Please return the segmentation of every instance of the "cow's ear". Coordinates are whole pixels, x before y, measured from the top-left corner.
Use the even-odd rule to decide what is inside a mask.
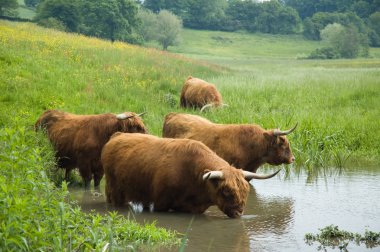
[[[263,133],[265,140],[269,143],[271,144],[269,145],[275,145],[277,141],[277,139],[278,137],[273,134],[273,131],[266,131],[268,132],[264,132],[264,135]]]

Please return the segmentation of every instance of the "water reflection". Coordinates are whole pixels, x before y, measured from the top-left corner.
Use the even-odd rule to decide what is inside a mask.
[[[195,215],[176,213],[160,213],[143,211],[140,206],[115,208],[106,204],[103,184],[100,191],[85,191],[81,189],[70,188],[71,194],[78,202],[84,211],[95,210],[102,213],[116,210],[140,223],[155,222],[158,226],[171,229],[187,235],[188,241],[186,251],[316,251],[318,244],[309,247],[304,241],[304,233],[317,233],[320,228],[333,224],[351,232],[364,233],[365,229],[380,232],[380,202],[377,197],[380,193],[380,187],[378,183],[380,176],[380,169],[372,170],[347,172],[342,174],[326,176],[316,179],[310,184],[307,174],[292,174],[287,179],[285,174],[266,181],[254,181],[251,188],[244,215],[237,219],[230,219],[215,207],[211,207],[203,215]],[[362,251],[367,249],[363,246],[348,245],[348,251]],[[380,251],[379,246],[370,251]]]
[[[287,232],[292,222],[294,209],[292,199],[284,197],[261,197],[252,185],[249,195],[244,215],[238,219],[230,219],[216,207],[211,207],[202,215],[193,215],[181,213],[160,213],[145,211],[138,205],[128,206],[121,208],[116,208],[107,204],[105,199],[104,190],[92,190],[72,189],[72,194],[84,211],[89,211],[94,209],[99,212],[105,213],[109,211],[117,211],[141,223],[156,221],[159,226],[175,230],[187,235],[188,241],[186,251],[250,251],[252,241],[261,236],[265,236],[272,233],[277,235],[281,235]]]

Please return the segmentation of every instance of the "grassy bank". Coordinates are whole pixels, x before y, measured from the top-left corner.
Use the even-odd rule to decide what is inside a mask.
[[[0,128],[0,218],[1,222],[0,231],[0,251],[104,251],[105,247],[112,251],[125,251],[128,247],[132,250],[146,245],[153,246],[157,244],[171,246],[179,243],[177,233],[169,232],[152,224],[141,225],[115,213],[110,213],[107,217],[96,213],[85,213],[71,201],[65,184],[60,188],[55,187],[49,177],[49,172],[53,170],[53,153],[44,136],[36,134],[26,127],[19,125],[21,121],[11,126]]]
[[[153,224],[139,225],[117,214],[103,216],[93,213],[84,213],[69,199],[66,187],[60,188],[55,187],[50,179],[55,171],[52,149],[44,136],[34,134],[33,124],[43,111],[50,108],[55,108],[76,113],[93,113],[133,111],[148,111],[147,125],[156,122],[150,131],[157,134],[161,127],[157,121],[175,106],[178,83],[183,82],[183,77],[193,73],[208,78],[223,70],[218,67],[214,67],[153,50],[147,50],[121,43],[114,43],[88,38],[74,34],[70,35],[40,28],[32,24],[16,23],[0,21],[0,112],[0,221],[0,250],[9,251],[46,250],[55,251],[59,250],[76,251],[91,250],[100,251],[106,247],[123,251],[127,248],[134,248],[153,245],[166,246],[177,244],[179,237],[176,233],[158,228]]]

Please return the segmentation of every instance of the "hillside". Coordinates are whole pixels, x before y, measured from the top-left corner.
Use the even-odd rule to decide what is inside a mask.
[[[0,94],[1,110],[5,112],[0,115],[0,125],[7,125],[15,115],[21,115],[26,124],[32,125],[42,111],[49,108],[56,108],[77,113],[96,113],[129,111],[148,112],[147,120],[160,120],[161,115],[175,107],[178,97],[178,90],[187,76],[192,75],[208,78],[225,71],[220,67],[194,61],[172,54],[151,49],[146,49],[122,43],[113,43],[83,36],[74,34],[67,34],[41,28],[33,24],[19,23],[0,21],[1,57],[0,61],[1,67],[0,86],[5,91]],[[151,128],[152,132],[158,134],[158,128]]]
[[[184,30],[181,45],[169,48],[175,54],[118,42],[114,43],[80,35],[63,33],[39,27],[33,24],[14,23],[2,21],[0,37],[3,43],[1,49],[1,69],[0,84],[3,91],[0,95],[1,105],[0,125],[7,125],[17,117],[24,125],[32,125],[42,111],[49,108],[55,108],[80,114],[129,111],[148,112],[144,119],[151,134],[160,135],[164,115],[172,111],[186,111],[177,107],[183,81],[190,75],[216,83],[230,107],[205,114],[209,119],[223,123],[258,123],[266,128],[289,127],[297,121],[303,126],[294,135],[293,145],[298,156],[297,163],[300,167],[306,166],[346,165],[348,157],[373,160],[380,155],[377,138],[373,138],[373,132],[379,132],[375,119],[379,117],[379,80],[380,68],[379,49],[371,49],[371,55],[375,58],[346,60],[307,60],[297,59],[318,47],[320,43],[305,40],[299,36],[277,36],[273,35]]]

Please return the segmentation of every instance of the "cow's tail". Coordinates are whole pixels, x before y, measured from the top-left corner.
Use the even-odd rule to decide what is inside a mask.
[[[202,112],[206,109],[212,107],[216,107],[223,106],[221,107],[227,106],[227,107],[230,105],[222,103],[221,105],[213,104],[215,103],[209,103],[211,104],[207,104],[202,107],[200,111],[201,112]]]

